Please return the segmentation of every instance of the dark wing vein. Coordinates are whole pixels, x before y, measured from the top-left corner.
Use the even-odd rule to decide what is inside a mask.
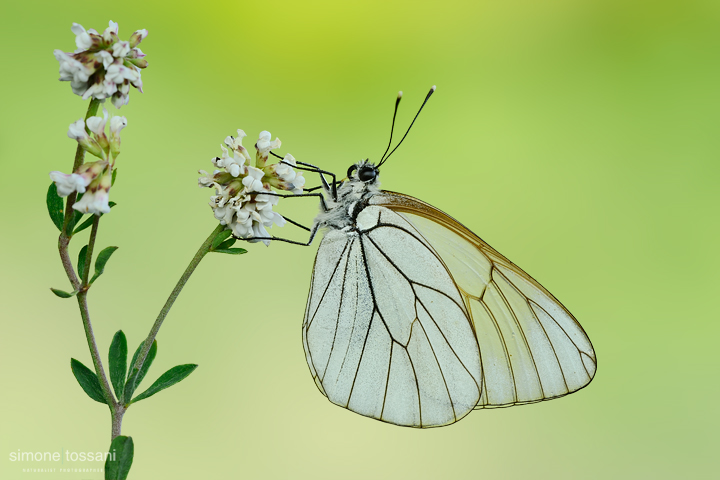
[[[531,349],[525,333],[520,323],[516,313],[511,306],[502,290],[496,282],[493,279],[491,282],[496,288],[506,306],[510,312],[521,334],[524,343],[527,349],[538,380],[542,396],[545,396],[541,378]],[[498,272],[502,277],[502,273],[498,269]]]
[[[330,276],[328,282],[315,310],[313,313],[309,323],[308,323],[307,327],[308,331],[316,315],[318,310],[322,304],[325,296],[334,277],[338,267],[343,259],[344,254],[351,242],[346,242],[345,246],[339,257],[338,261],[336,265],[333,270],[333,272]]]
[[[441,374],[452,410],[455,421],[457,421],[457,416],[454,407],[453,400],[450,394],[449,389],[443,370],[435,353],[432,345],[422,323],[418,317],[417,321],[422,329],[432,353]],[[425,311],[427,312],[429,317],[429,312]]]
[[[517,387],[512,364],[506,343],[503,335],[499,327],[497,320],[495,316],[489,307],[485,302],[481,300],[480,303],[485,309],[491,319],[501,341],[507,362],[511,375],[513,383],[513,395],[516,401],[518,401],[517,392]]]
[[[345,263],[345,266],[343,274],[343,279],[341,288],[340,293],[340,301],[338,309],[338,313],[336,318],[335,327],[332,344],[328,356],[328,360],[325,366],[322,376],[319,380],[322,382],[327,371],[334,348],[336,337],[340,319],[340,313],[341,313],[344,295],[346,276],[347,278],[347,271],[349,260],[349,254],[348,259]]]

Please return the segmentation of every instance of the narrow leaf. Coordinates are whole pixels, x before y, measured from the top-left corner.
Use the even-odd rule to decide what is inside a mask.
[[[54,182],[50,184],[47,194],[46,200],[49,216],[58,229],[62,232],[64,220],[64,204],[62,198],[57,193],[57,188]]]
[[[231,254],[235,255],[247,253],[247,250],[240,248],[230,248],[226,249],[218,249],[214,250],[214,252],[227,254]]]
[[[212,245],[212,249],[216,248],[216,247],[229,237],[232,233],[232,231],[227,229],[222,231],[213,239]]]
[[[126,336],[120,329],[114,336],[109,351],[109,371],[112,385],[117,398],[121,399],[123,394],[125,384],[127,365],[127,356],[128,352]]]
[[[74,291],[70,293],[57,289],[53,288],[50,288],[53,293],[57,296],[61,298],[70,298],[75,295],[78,291]]]
[[[117,174],[117,168],[116,168],[112,171],[111,186],[113,186],[116,180]]]
[[[78,257],[78,276],[82,277],[85,267],[86,262],[88,245],[85,245],[80,251]]]
[[[233,237],[223,242],[216,247],[216,251],[217,250],[229,249],[235,242],[236,244],[237,239]]]
[[[111,443],[109,454],[105,463],[105,480],[126,480],[133,461],[134,453],[134,445],[132,437],[118,436]]]
[[[103,392],[96,374],[89,369],[80,362],[74,359],[71,359],[71,368],[74,375],[81,387],[90,398],[100,403],[106,404]]]
[[[139,372],[136,369],[129,373],[127,382],[125,386],[124,397],[123,396],[124,401],[129,402],[134,392],[143,380],[152,364],[157,353],[157,341],[154,341]],[[143,341],[136,350],[131,361],[130,365],[131,369],[134,366],[137,359],[144,344]]]
[[[105,266],[107,262],[112,255],[119,247],[112,246],[111,247],[107,247],[100,252],[95,262],[95,273],[89,283],[93,283],[104,271]]]
[[[95,217],[96,216],[92,215],[88,218],[74,230],[73,235],[90,227],[93,223]],[[110,208],[112,208],[117,204],[114,202],[110,201],[108,204]],[[101,217],[104,214],[100,214]]]
[[[74,230],[73,235],[78,233],[88,228],[92,225],[94,219],[94,215],[92,215],[88,218],[82,223]]]
[[[159,377],[147,390],[133,399],[131,403],[134,403],[149,397],[181,381],[191,374],[196,369],[198,365],[194,364],[184,364],[172,368]]]

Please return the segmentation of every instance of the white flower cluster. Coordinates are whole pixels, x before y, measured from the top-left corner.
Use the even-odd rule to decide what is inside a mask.
[[[81,96],[85,100],[91,97],[99,100],[110,98],[117,109],[129,102],[129,90],[131,85],[142,92],[142,83],[140,69],[146,68],[148,64],[144,53],[136,46],[149,34],[145,29],[136,31],[127,42],[118,39],[118,24],[110,20],[108,29],[101,34],[92,29],[86,30],[80,25],[74,22],[71,30],[76,36],[76,50],[70,54],[57,49],[53,52],[60,65],[60,81],[70,81],[73,93]]]
[[[249,165],[251,159],[246,149],[242,145],[242,139],[247,135],[240,129],[237,137],[228,136],[225,140],[225,145],[221,146],[222,156],[211,160],[217,168],[211,175],[201,169],[202,176],[198,181],[200,187],[215,187],[216,195],[212,196],[210,203],[216,217],[222,225],[227,225],[235,237],[247,239],[258,237],[271,237],[265,228],[271,228],[275,224],[281,227],[286,223],[284,218],[272,209],[279,202],[279,196],[271,195],[273,188],[289,191],[295,194],[302,193],[305,181],[301,171],[295,171],[296,160],[288,153],[280,163],[266,165],[270,150],[281,147],[279,138],[272,141],[270,132],[262,131],[256,144],[256,159],[255,166]],[[269,246],[270,240],[266,239],[262,242]]]
[[[68,137],[75,140],[88,152],[101,159],[100,160],[82,164],[72,174],[67,174],[57,171],[50,172],[50,176],[57,188],[57,192],[60,197],[65,197],[74,192],[82,194],[82,198],[73,204],[73,209],[81,212],[99,215],[110,211],[109,200],[109,193],[112,183],[112,173],[116,159],[120,152],[120,133],[127,124],[125,117],[115,116],[111,117],[109,123],[110,135],[106,135],[105,130],[108,123],[108,112],[104,108],[102,117],[97,116],[89,117],[87,121],[79,120],[69,126]],[[86,127],[93,135],[88,135]]]

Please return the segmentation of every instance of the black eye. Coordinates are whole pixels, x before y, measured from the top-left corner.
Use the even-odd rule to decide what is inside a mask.
[[[376,177],[377,173],[375,169],[370,167],[362,167],[358,172],[358,177],[361,181],[365,182],[373,180]]]

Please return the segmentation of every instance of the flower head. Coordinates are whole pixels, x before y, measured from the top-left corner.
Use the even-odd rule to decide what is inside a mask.
[[[267,228],[277,225],[282,227],[287,221],[273,209],[280,199],[271,188],[290,191],[296,194],[302,193],[305,182],[301,172],[295,170],[296,161],[289,153],[280,163],[267,165],[268,156],[270,151],[281,146],[279,138],[272,141],[270,132],[262,131],[255,145],[256,153],[255,165],[250,165],[251,158],[241,141],[246,135],[243,130],[238,130],[238,137],[228,136],[225,140],[225,145],[221,146],[222,156],[213,158],[212,162],[217,169],[211,174],[201,170],[202,176],[197,180],[200,187],[215,188],[216,194],[211,197],[210,205],[217,220],[223,225],[227,225],[236,238],[250,239],[260,237],[265,244],[269,245]]]
[[[92,29],[86,30],[80,24],[74,23],[70,30],[76,35],[75,41],[77,48],[74,52],[53,51],[60,64],[60,81],[71,81],[72,92],[86,99],[92,97],[100,100],[111,98],[114,105],[118,108],[129,103],[129,89],[131,85],[142,92],[142,83],[140,71],[148,65],[145,55],[137,46],[147,35],[147,30],[136,31],[128,41],[121,41],[118,36],[118,24],[110,21],[107,29],[101,34]]]

